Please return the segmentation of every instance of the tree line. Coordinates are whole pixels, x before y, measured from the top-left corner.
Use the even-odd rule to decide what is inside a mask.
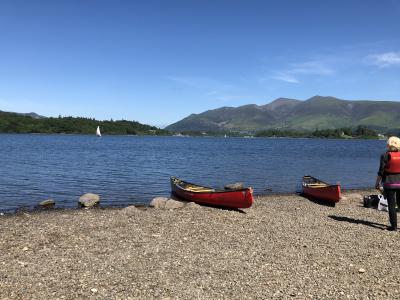
[[[69,134],[95,134],[97,126],[100,126],[102,133],[113,135],[169,135],[168,131],[160,129],[154,126],[145,125],[135,121],[118,120],[102,121],[81,117],[63,117],[59,116],[58,118],[33,118],[29,116],[20,115],[15,113],[0,112],[0,133],[24,133]]]
[[[378,138],[378,134],[376,131],[365,126],[360,125],[354,128],[350,128],[326,129],[316,129],[313,131],[282,130],[278,129],[273,129],[260,131],[255,134],[255,136],[260,137],[294,137],[327,138],[362,138],[369,139]]]
[[[154,126],[145,125],[135,121],[117,120],[101,121],[89,118],[81,117],[64,117],[60,116],[56,118],[34,118],[30,116],[0,111],[0,133],[33,133],[56,134],[94,134],[99,125],[103,134],[118,135],[172,135],[169,131],[158,128]],[[377,131],[361,125],[354,128],[322,129],[316,129],[313,131],[304,131],[285,129],[271,129],[256,132],[252,134],[248,132],[212,132],[186,131],[180,132],[184,135],[195,136],[224,136],[225,134],[230,137],[237,137],[251,135],[258,137],[299,137],[322,138],[378,138]]]

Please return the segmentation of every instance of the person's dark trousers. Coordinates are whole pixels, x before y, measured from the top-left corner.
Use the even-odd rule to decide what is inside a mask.
[[[389,189],[385,188],[385,195],[387,199],[388,203],[389,217],[390,223],[392,228],[397,228],[397,220],[396,203],[400,208],[400,190],[398,189]]]

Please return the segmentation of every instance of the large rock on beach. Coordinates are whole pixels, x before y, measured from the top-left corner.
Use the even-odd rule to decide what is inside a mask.
[[[39,204],[40,207],[46,208],[50,208],[54,206],[55,204],[55,200],[51,199],[46,199],[48,200],[41,201]]]
[[[171,199],[167,200],[167,201],[165,205],[165,209],[176,209],[184,207],[185,204],[183,202]]]
[[[149,206],[157,209],[161,209],[165,208],[166,203],[169,199],[170,198],[160,197],[156,197],[150,202]]]
[[[186,209],[192,210],[201,209],[201,206],[198,204],[194,202],[190,202],[185,205],[185,209]]]
[[[96,194],[90,193],[86,193],[79,198],[79,204],[84,207],[92,207],[99,204],[100,200],[100,196]]]

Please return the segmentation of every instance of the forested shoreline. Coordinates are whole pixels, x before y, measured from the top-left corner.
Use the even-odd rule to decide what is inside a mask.
[[[101,121],[83,117],[64,117],[60,116],[56,118],[52,117],[46,118],[34,118],[30,116],[22,115],[16,113],[0,112],[0,133],[32,133],[55,134],[95,134],[97,126],[100,126],[102,133],[113,135],[169,135],[168,131],[153,126],[145,125],[135,121],[117,120]]]
[[[255,136],[260,137],[298,137],[321,138],[338,138],[347,139],[351,138],[372,139],[376,139],[380,137],[376,131],[365,126],[358,126],[355,128],[351,128],[325,129],[316,129],[313,131],[306,131],[284,130],[280,130],[276,129],[261,131],[257,132]]]

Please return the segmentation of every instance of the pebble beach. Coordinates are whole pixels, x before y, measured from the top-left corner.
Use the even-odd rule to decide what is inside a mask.
[[[391,299],[400,298],[400,232],[387,232],[388,214],[362,205],[362,196],[377,193],[372,190],[354,190],[343,193],[343,199],[334,207],[323,205],[294,194],[258,196],[251,208],[239,211],[200,206],[191,203],[176,209],[134,208],[47,210],[0,216],[0,299],[235,299]]]

